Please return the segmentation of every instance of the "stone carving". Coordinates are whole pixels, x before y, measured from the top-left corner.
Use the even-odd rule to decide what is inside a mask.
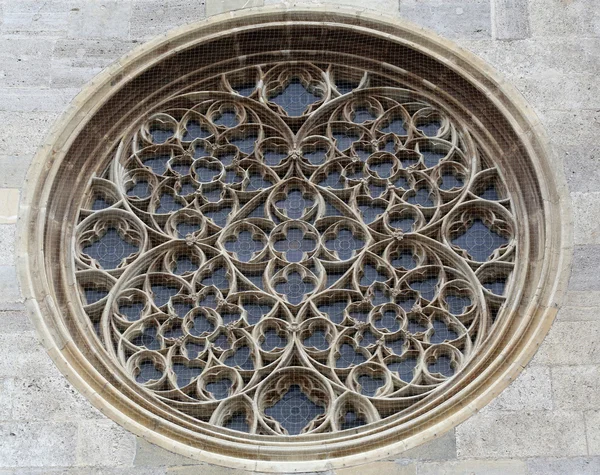
[[[246,68],[203,83],[203,87],[168,98],[132,129],[125,133],[107,171],[91,181],[80,215],[76,236],[76,276],[86,314],[108,354],[142,390],[191,417],[234,430],[266,435],[291,435],[340,431],[371,423],[409,408],[434,392],[459,373],[490,334],[511,284],[517,233],[508,190],[492,158],[484,155],[463,124],[429,99],[369,71],[310,63],[286,62]]]

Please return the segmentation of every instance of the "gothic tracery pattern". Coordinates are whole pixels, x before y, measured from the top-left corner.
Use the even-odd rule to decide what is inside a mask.
[[[108,170],[92,180],[80,213],[76,246],[77,279],[84,308],[109,355],[139,386],[184,414],[234,430],[269,435],[340,431],[366,425],[412,406],[452,379],[477,351],[491,330],[504,302],[514,264],[516,233],[509,193],[492,159],[483,155],[467,128],[426,97],[375,73],[321,64],[281,63],[251,67],[205,80],[190,92],[167,99],[124,136]]]

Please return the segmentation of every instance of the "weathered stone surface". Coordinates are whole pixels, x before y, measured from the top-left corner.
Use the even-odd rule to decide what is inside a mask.
[[[0,87],[28,87],[35,86],[48,87],[50,83],[50,72],[49,67],[55,41],[48,38],[22,38],[10,37],[0,37]]]
[[[575,246],[573,260],[571,278],[569,282],[569,290],[582,291],[587,290],[592,291],[596,291],[600,290],[600,245],[589,245],[585,246]]]
[[[564,303],[564,308],[581,308],[584,310],[588,308],[600,307],[600,291],[567,291]],[[560,311],[559,316],[560,318]]]
[[[10,304],[19,303],[23,301],[20,291],[17,276],[15,265],[10,265],[8,266],[0,266],[0,310],[3,309],[6,304]]]
[[[7,421],[12,419],[12,411],[14,399],[14,392],[15,384],[13,378],[8,378],[4,379],[0,379],[0,420]]]
[[[528,4],[528,0],[492,0],[492,30],[494,38],[502,40],[511,40],[527,38],[530,34]]]
[[[0,175],[0,188],[19,188],[23,186],[26,174],[32,159],[33,153],[28,156],[24,155],[22,156],[0,156],[0,168],[2,172]]]
[[[399,10],[399,2],[395,0],[373,0],[367,4],[362,0],[340,0],[338,3],[345,6],[352,7],[362,10],[371,10],[377,12],[384,12],[392,14],[393,13],[397,14]],[[264,0],[264,5],[271,5],[284,4],[288,6],[297,5],[324,5],[326,2],[318,0],[302,0],[298,1],[288,0]]]
[[[138,468],[132,467],[87,467],[65,468],[57,468],[55,469],[47,467],[42,468],[14,468],[7,470],[0,469],[0,475],[45,475],[49,474],[64,475],[162,475],[166,474],[166,468],[155,467],[151,468],[147,467]]]
[[[131,39],[143,39],[150,38],[170,30],[173,28],[205,18],[205,2],[200,0],[170,0],[167,2],[164,0],[134,0],[133,4],[131,24]]]
[[[31,332],[33,329],[28,313],[23,304],[17,304],[17,308],[8,310],[0,310],[0,333],[14,333]]]
[[[589,244],[600,244],[600,227],[597,225],[600,220],[600,192],[586,193],[579,193],[571,193],[572,203],[574,214],[574,242],[576,245]]]
[[[73,465],[75,461],[75,453],[74,449],[77,438],[77,427],[74,423],[30,422],[1,422],[0,427],[0,467],[68,467]]]
[[[362,475],[379,475],[383,474],[390,475],[412,475],[417,473],[415,465],[410,465],[392,462],[375,462],[355,467],[344,469],[339,469],[335,470],[335,475],[352,475],[359,473]]]
[[[51,2],[40,2],[36,0],[20,0],[18,1],[6,1],[1,5],[3,12],[2,24],[0,26],[0,32],[4,34],[57,36],[66,34],[71,16],[80,2],[69,0],[55,0]]]
[[[530,0],[529,6],[531,27],[533,35],[546,36],[596,37],[600,36],[600,9],[598,9],[596,0]]]
[[[565,456],[578,456],[587,454],[584,420],[582,412],[568,411],[482,411],[457,427],[456,432],[458,458],[512,458],[546,456],[554,456],[559,453]]]
[[[129,39],[129,26],[131,14],[131,5],[130,1],[108,0],[91,2],[82,2],[78,8],[71,9],[69,17],[68,35],[71,37],[82,38],[108,38]]]
[[[0,366],[0,377],[24,377],[58,375],[59,371],[49,357],[42,348],[33,332],[25,332],[21,333],[0,333],[0,360],[2,363]]]
[[[264,5],[264,0],[206,0],[206,15],[210,16],[230,11],[238,10],[244,8],[255,7]]]
[[[548,365],[578,365],[595,364],[600,363],[600,350],[596,344],[600,339],[600,322],[596,321],[590,321],[583,324],[576,322],[568,322],[556,321],[553,325],[535,357],[533,361],[537,364]]]
[[[589,366],[557,366],[552,369],[552,389],[555,405],[558,409],[579,410],[600,409],[600,366],[591,365]]]
[[[23,156],[32,156],[37,150],[42,143],[51,126],[58,117],[58,113],[54,112],[18,112],[0,111],[0,120],[3,125],[3,134],[0,135],[0,155]]]
[[[491,36],[491,6],[489,0],[474,0],[467,2],[456,0],[400,0],[400,17],[406,19],[433,30],[439,34],[449,38],[485,38]]]
[[[78,436],[76,452],[77,465],[88,466],[131,466],[135,455],[135,436],[112,421],[106,420],[95,420],[91,421],[83,421],[78,424]]]
[[[148,442],[142,438],[138,437],[136,439],[136,447],[134,463],[135,466],[176,466],[199,465],[198,461],[173,453]]]
[[[589,411],[585,413],[585,418],[587,437],[589,451],[589,455],[600,456],[600,411]]]
[[[0,111],[19,112],[62,112],[80,90],[71,88],[58,89],[54,88],[0,88]]]
[[[391,458],[396,460],[399,463],[404,463],[412,461],[428,461],[451,460],[456,458],[456,443],[454,430],[450,430],[450,431],[432,441],[401,453],[401,454]]]
[[[170,475],[196,475],[200,473],[204,475],[250,475],[255,473],[259,475],[255,472],[249,472],[244,470],[232,469],[214,465],[203,464],[199,466],[168,467],[166,473]]]
[[[530,365],[522,372],[516,380],[486,407],[490,410],[529,411],[537,410],[552,409],[552,389],[550,371],[548,367]]]
[[[0,225],[0,266],[14,265],[15,261],[15,240],[16,226],[4,224],[5,225]]]
[[[600,471],[600,457],[577,457],[573,458],[536,458],[527,460],[527,466],[530,475],[597,475]]]
[[[498,475],[523,475],[527,474],[527,467],[524,461],[518,460],[495,460],[491,461],[485,460],[464,460],[460,461],[437,463],[425,463],[418,466],[418,475],[469,475],[473,474]]]

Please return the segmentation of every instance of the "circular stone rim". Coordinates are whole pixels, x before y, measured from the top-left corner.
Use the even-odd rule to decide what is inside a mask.
[[[317,471],[351,466],[399,453],[440,436],[481,409],[514,380],[534,354],[553,322],[565,292],[573,252],[570,200],[562,167],[550,150],[549,142],[537,117],[518,91],[506,82],[488,65],[474,55],[430,31],[400,19],[392,19],[379,13],[331,5],[318,7],[264,7],[230,12],[178,28],[135,49],[107,68],[86,85],[57,122],[36,155],[28,171],[19,211],[17,249],[17,265],[21,288],[38,335],[46,350],[67,379],[104,414],[135,434],[166,449],[197,460],[217,465],[267,472],[294,471]],[[520,137],[538,177],[544,207],[546,239],[544,261],[538,286],[532,293],[535,298],[528,304],[519,329],[487,368],[485,381],[475,380],[468,383],[465,389],[451,397],[452,405],[433,409],[424,416],[427,420],[405,438],[388,444],[380,442],[377,448],[360,453],[359,440],[352,440],[352,448],[331,458],[315,459],[315,450],[300,443],[271,445],[265,454],[257,447],[256,459],[243,459],[203,449],[201,439],[195,446],[185,442],[185,429],[155,417],[152,425],[140,419],[144,410],[107,383],[73,341],[52,296],[53,288],[46,272],[43,230],[48,219],[48,194],[57,170],[67,154],[71,142],[85,126],[86,122],[110,96],[130,79],[176,50],[213,35],[235,34],[236,27],[291,22],[298,14],[314,17],[313,22],[354,26],[375,35],[397,41],[425,53],[454,70],[490,98]],[[321,448],[318,457],[329,456],[326,449]]]

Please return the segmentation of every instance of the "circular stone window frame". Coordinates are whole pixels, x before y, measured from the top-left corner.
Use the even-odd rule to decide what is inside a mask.
[[[104,414],[130,431],[163,448],[200,461],[235,468],[268,472],[296,472],[325,470],[350,466],[396,454],[438,437],[481,409],[514,380],[536,351],[554,320],[566,288],[573,250],[570,201],[560,161],[553,156],[539,120],[519,92],[482,60],[427,30],[405,21],[334,5],[305,8],[273,7],[249,9],[231,12],[176,29],[135,49],[98,75],[79,94],[56,124],[33,160],[25,182],[18,223],[17,261],[22,291],[40,339],[51,357],[68,380]],[[332,27],[348,28],[415,49],[451,69],[491,100],[519,137],[537,177],[543,216],[525,216],[529,219],[544,220],[545,241],[539,236],[527,236],[531,245],[543,250],[544,260],[535,273],[536,282],[515,282],[528,288],[528,292],[510,305],[510,311],[519,313],[512,319],[503,346],[493,345],[479,358],[489,362],[482,371],[468,378],[468,383],[450,395],[435,399],[435,405],[404,424],[381,420],[374,429],[358,434],[350,432],[328,441],[311,440],[287,441],[279,439],[270,444],[246,444],[226,435],[205,437],[159,417],[110,384],[94,367],[93,360],[98,357],[89,347],[85,353],[73,340],[68,324],[55,299],[56,289],[50,270],[56,267],[56,250],[46,245],[49,234],[72,233],[73,226],[56,220],[51,191],[72,144],[94,115],[128,81],[177,52],[207,40],[245,30],[276,26],[284,27],[290,22],[302,22]],[[60,282],[62,289],[75,291],[75,281]]]

